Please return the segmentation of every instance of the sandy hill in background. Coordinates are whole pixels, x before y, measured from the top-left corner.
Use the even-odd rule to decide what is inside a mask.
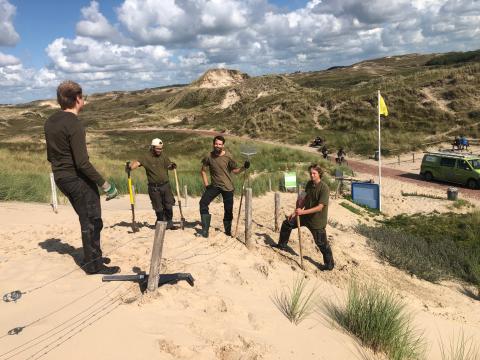
[[[240,84],[250,77],[248,75],[237,70],[225,69],[210,69],[204,73],[201,77],[192,83],[192,85],[201,88],[215,88],[231,86],[235,85]]]
[[[480,51],[462,53],[428,54],[412,54],[374,59],[347,66],[338,66],[327,70],[251,77],[237,70],[225,69],[211,69],[189,85],[92,95],[81,116],[90,130],[165,127],[227,131],[232,134],[304,145],[318,135],[327,139],[330,148],[345,147],[351,154],[372,155],[375,150],[376,108],[377,89],[381,89],[389,110],[388,121],[383,122],[383,146],[386,156],[424,148],[426,143],[451,140],[454,136],[464,134],[470,138],[480,138],[480,91],[478,85],[480,77]],[[44,119],[54,111],[50,102],[38,101],[27,104],[0,107],[0,143],[20,133],[39,139]]]

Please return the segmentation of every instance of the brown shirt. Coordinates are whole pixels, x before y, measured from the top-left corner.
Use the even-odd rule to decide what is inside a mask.
[[[202,161],[202,164],[204,168],[208,167],[210,172],[211,180],[211,184],[220,188],[225,191],[233,191],[234,189],[232,174],[232,170],[236,169],[237,165],[235,161],[229,153],[225,151],[225,154],[221,156],[217,156],[214,152],[209,153]]]
[[[83,125],[76,115],[70,112],[60,111],[47,118],[44,127],[47,149],[47,159],[51,163],[52,171],[56,180],[82,175],[94,182],[100,187],[106,182],[90,162],[86,146],[86,138],[85,129]]]
[[[164,151],[158,156],[154,154],[150,150],[138,159],[141,165],[145,168],[148,181],[148,183],[161,184],[169,181],[168,172],[168,167],[171,163],[170,159],[167,156]]]
[[[319,212],[316,212],[312,214],[302,215],[304,217],[307,227],[311,229],[317,230],[325,228],[327,224],[328,213],[329,191],[329,187],[325,182],[321,181],[316,185],[313,181],[309,181],[306,185],[305,190],[306,194],[304,206],[306,210],[317,206],[320,204],[324,205],[323,209]]]

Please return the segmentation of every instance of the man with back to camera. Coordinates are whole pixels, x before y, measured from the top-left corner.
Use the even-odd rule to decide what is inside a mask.
[[[57,87],[57,100],[62,110],[49,117],[44,126],[47,149],[47,158],[51,165],[56,185],[69,200],[79,218],[84,256],[84,262],[82,266],[87,274],[115,274],[121,269],[117,266],[107,267],[103,263],[109,263],[110,259],[102,257],[102,252],[100,244],[100,235],[103,225],[99,192],[97,186],[101,187],[107,196],[107,200],[113,199],[118,194],[115,185],[105,181],[90,162],[87,150],[85,128],[77,116],[85,104],[81,86],[73,81],[64,81]]]
[[[231,236],[231,229],[233,217],[234,189],[232,174],[237,174],[249,168],[250,162],[247,160],[242,168],[238,167],[231,154],[224,149],[225,139],[222,135],[214,136],[213,143],[213,151],[208,154],[202,161],[202,166],[200,171],[205,190],[200,201],[200,210],[202,229],[200,236],[208,238],[211,216],[209,213],[209,204],[220,194],[222,195],[224,207],[224,215],[223,222],[226,235]],[[209,184],[206,171],[208,167],[211,179],[211,184]]]
[[[292,229],[297,228],[296,216],[300,216],[300,226],[306,226],[313,235],[315,243],[322,253],[324,262],[324,270],[332,270],[334,267],[334,261],[332,251],[327,239],[326,228],[328,216],[329,189],[327,184],[322,181],[323,170],[316,163],[309,167],[310,178],[305,187],[305,197],[298,199],[295,210],[287,219],[283,221],[278,242],[277,247],[283,250],[287,250],[287,245]]]
[[[126,163],[126,171],[135,169],[141,166],[145,168],[148,181],[148,191],[152,206],[156,214],[156,221],[167,221],[167,229],[174,230],[179,228],[173,224],[173,206],[175,202],[171,187],[169,183],[168,170],[176,169],[176,164],[170,160],[164,151],[164,145],[161,139],[156,138],[152,140],[149,151],[136,160]]]

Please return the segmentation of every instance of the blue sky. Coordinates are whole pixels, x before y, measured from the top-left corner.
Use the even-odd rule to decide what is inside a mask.
[[[0,103],[15,103],[53,97],[57,83],[67,78],[80,82],[87,92],[140,89],[177,83],[191,82],[209,68],[222,67],[237,69],[252,75],[323,69],[336,65],[348,65],[365,59],[416,52],[421,53],[474,50],[480,48],[480,0],[312,0],[105,0],[99,1],[79,0],[72,2],[60,1],[0,0]]]

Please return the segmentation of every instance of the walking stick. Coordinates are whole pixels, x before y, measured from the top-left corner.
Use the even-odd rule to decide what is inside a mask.
[[[247,170],[245,170],[244,175],[244,177],[242,187],[241,196],[238,213],[235,230],[233,236],[231,237],[236,237],[238,229],[239,222],[240,218],[244,192],[246,177],[247,179]]]
[[[184,225],[185,219],[183,216],[183,214],[181,204],[179,188],[179,183],[176,168],[174,168],[174,173],[176,185],[177,196],[179,209],[181,217],[180,223],[182,231],[183,229],[184,231]]]
[[[300,215],[297,215],[296,217],[298,232],[299,245],[300,257],[300,265],[303,271],[304,268],[303,261],[303,259],[302,243],[301,238],[301,228]]]
[[[132,231],[137,233],[138,229],[135,220],[135,208],[134,210],[135,204],[131,175],[130,163],[128,162],[127,161],[126,165],[128,180],[128,187],[130,200],[132,215]]]

